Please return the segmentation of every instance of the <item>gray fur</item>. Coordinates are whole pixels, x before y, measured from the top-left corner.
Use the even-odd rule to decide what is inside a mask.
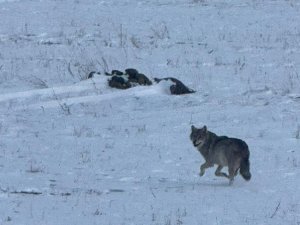
[[[231,185],[238,171],[239,171],[243,178],[247,181],[251,179],[250,166],[249,158],[250,154],[247,144],[243,141],[239,139],[235,138],[230,138],[226,136],[217,136],[215,133],[208,131],[206,126],[199,129],[193,126],[192,125],[191,130],[190,138],[193,144],[205,159],[205,163],[201,165],[200,170],[200,176],[204,175],[206,169],[215,165],[218,165],[215,175],[228,178]],[[228,175],[220,170],[224,167],[228,167]]]

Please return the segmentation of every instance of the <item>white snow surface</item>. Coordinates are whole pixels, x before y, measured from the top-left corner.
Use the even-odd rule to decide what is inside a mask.
[[[249,0],[123,0],[63,0],[0,0],[0,224],[37,225],[97,224],[102,225],[197,225],[201,224],[230,225],[253,224],[300,225],[300,77],[300,2],[296,0],[269,0],[265,1]],[[198,127],[205,125],[215,133],[243,139],[249,144],[252,179],[248,182],[238,176],[230,187],[227,179],[214,176],[214,168],[208,169],[203,177],[199,177],[199,166],[205,161],[189,141],[190,128],[192,124]],[[108,77],[100,75],[86,81],[85,76],[92,71],[124,70],[132,66],[151,78],[175,77],[197,92],[189,95],[171,96],[165,82],[151,86],[139,86],[125,90],[111,89],[107,84]]]

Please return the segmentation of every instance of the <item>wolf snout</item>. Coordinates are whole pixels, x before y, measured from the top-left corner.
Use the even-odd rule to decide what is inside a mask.
[[[193,143],[196,148],[197,146],[202,144],[202,141],[196,141],[198,140],[194,141],[193,142]]]

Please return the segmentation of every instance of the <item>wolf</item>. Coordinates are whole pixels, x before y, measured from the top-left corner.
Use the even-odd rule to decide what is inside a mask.
[[[206,168],[212,167],[216,164],[218,166],[215,172],[215,176],[225,177],[229,179],[229,184],[232,184],[234,179],[238,172],[239,171],[242,177],[247,181],[251,180],[250,165],[249,159],[250,153],[247,144],[242,140],[236,138],[232,138],[225,136],[217,136],[215,133],[208,131],[207,127],[205,126],[199,129],[192,125],[191,130],[190,138],[193,144],[205,159],[205,163],[200,166],[200,176],[203,176]],[[221,172],[223,167],[228,167],[228,174]]]

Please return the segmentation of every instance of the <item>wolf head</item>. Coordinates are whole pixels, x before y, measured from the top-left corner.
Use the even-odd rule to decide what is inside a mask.
[[[190,138],[193,143],[194,146],[196,147],[200,147],[204,144],[208,137],[208,131],[206,126],[203,126],[205,127],[199,129],[195,127],[192,124],[191,129],[191,131]]]

